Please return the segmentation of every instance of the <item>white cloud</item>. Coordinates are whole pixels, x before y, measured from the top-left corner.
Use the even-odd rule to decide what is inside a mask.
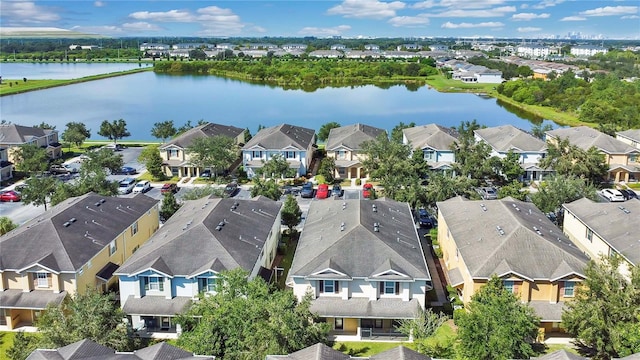
[[[440,5],[433,0],[427,0],[425,1],[419,2],[412,5],[411,8],[418,9],[426,9],[435,7]]]
[[[627,16],[623,16],[620,18],[624,20],[629,19],[639,19],[640,17],[640,16],[636,15],[625,15]]]
[[[638,12],[638,6],[605,6],[607,7],[602,7],[590,10],[587,10],[579,13],[580,15],[589,16],[611,16],[628,15],[632,15]]]
[[[518,27],[517,30],[519,32],[525,33],[526,32],[538,32],[542,30],[542,28],[536,27]]]
[[[549,7],[553,7],[564,2],[564,0],[543,0],[543,1],[537,4],[531,6],[532,8],[537,9],[544,9]]]
[[[388,23],[395,27],[420,27],[429,24],[429,18],[423,14],[416,16],[399,16],[389,19]]]
[[[561,19],[560,21],[585,21],[586,19],[585,17],[579,16],[569,16]]]
[[[396,16],[396,11],[405,8],[405,3],[399,1],[387,2],[383,2],[376,0],[344,0],[342,4],[335,6],[326,11],[328,15],[341,15],[348,18],[359,18],[382,19]]]
[[[60,20],[60,16],[51,8],[43,6],[37,5],[33,2],[29,1],[0,1],[0,15],[4,26],[9,25],[14,26],[18,26],[22,24],[40,24],[54,22]]]
[[[535,19],[542,19],[549,18],[551,14],[545,13],[538,14],[532,13],[520,13],[512,15],[511,19],[517,21],[529,21]]]
[[[240,34],[246,25],[243,23],[238,15],[234,14],[232,10],[209,5],[208,7],[200,8],[193,13],[187,10],[171,10],[163,12],[154,12],[142,11],[129,14],[129,17],[138,20],[157,22],[199,23],[203,29],[197,33],[201,36],[227,36]],[[254,28],[258,33],[260,28]]]
[[[470,28],[491,27],[496,28],[504,26],[504,24],[500,22],[494,22],[470,23],[461,23],[457,24],[449,22],[447,22],[442,24],[441,28],[453,29],[466,28]]]
[[[316,36],[320,37],[341,35],[345,32],[350,30],[352,26],[346,25],[341,25],[333,27],[326,28],[310,27],[306,27],[297,32],[298,34],[306,36]]]
[[[467,18],[470,17],[474,18],[487,17],[501,17],[505,15],[505,13],[511,12],[515,12],[516,8],[513,6],[504,6],[506,7],[492,8],[494,9],[472,10],[449,10],[442,12],[434,14],[429,14],[430,17],[463,17]]]
[[[251,27],[251,30],[257,33],[266,33],[267,31],[267,29],[263,27],[255,25]]]
[[[122,28],[117,26],[111,26],[105,25],[103,26],[73,26],[70,30],[85,33],[92,34],[109,35],[124,35],[124,32]]]
[[[106,6],[106,3],[102,2],[104,1],[97,0],[99,1],[95,1],[94,4],[95,7],[102,7]]]
[[[446,7],[454,9],[480,9],[487,8],[503,4],[507,1],[504,0],[441,0],[438,6]]]
[[[153,24],[146,22],[134,22],[132,23],[126,23],[122,24],[122,29],[131,32],[155,31],[158,31],[162,29],[162,28],[154,24]]]
[[[156,12],[142,11],[136,12],[129,14],[130,18],[138,20],[145,20],[161,22],[191,22],[195,21],[195,17],[188,11],[184,10],[171,10],[163,12]]]

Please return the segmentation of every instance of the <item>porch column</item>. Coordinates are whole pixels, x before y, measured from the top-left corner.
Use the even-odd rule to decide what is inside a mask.
[[[20,279],[21,285],[22,290],[23,288],[23,292],[29,292],[34,289],[33,288],[33,281],[31,281],[30,277],[28,272],[24,272],[21,277]]]
[[[626,172],[625,173],[624,179],[625,177],[625,183],[628,183],[629,181],[630,173]]]
[[[60,277],[58,274],[52,273],[51,274],[52,286],[54,293],[59,293],[61,292],[60,281]]]
[[[134,298],[141,298],[141,289],[144,283],[144,280],[140,277],[137,278],[136,286],[134,286]],[[124,305],[123,303],[122,305]]]
[[[0,292],[1,292],[8,288],[5,285],[5,279],[4,272],[2,271],[0,271]]]
[[[558,290],[559,292],[558,286],[558,282],[555,282],[551,284],[551,289],[550,298],[549,300],[551,304],[556,304],[558,299]]]

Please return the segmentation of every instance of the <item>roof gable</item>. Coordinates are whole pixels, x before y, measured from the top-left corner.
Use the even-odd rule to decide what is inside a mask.
[[[558,139],[563,139],[567,138],[571,144],[577,146],[583,150],[587,150],[592,147],[595,147],[601,151],[610,154],[627,154],[639,151],[638,150],[623,142],[613,137],[586,126],[578,126],[580,127],[562,128],[550,131],[546,133],[550,137]]]
[[[545,142],[533,136],[526,132],[511,125],[504,125],[495,127],[479,129],[473,132],[488,144],[494,149],[499,152],[505,153],[510,150],[518,152],[545,152],[547,147]]]
[[[234,139],[244,133],[245,129],[232,126],[213,123],[208,123],[194,127],[188,130],[182,134],[171,140],[159,148],[165,150],[163,149],[175,148],[184,149],[192,145],[193,141],[198,138],[221,136],[229,137]]]
[[[362,143],[376,139],[380,134],[386,133],[385,129],[382,129],[358,123],[355,124],[331,129],[327,138],[326,149],[330,151],[336,151],[340,148],[343,147],[349,150],[360,150]]]
[[[411,145],[413,149],[421,149],[430,148],[439,151],[449,151],[454,143],[455,144],[459,135],[455,129],[443,127],[443,126],[435,124],[428,124],[411,128],[403,129],[403,134],[406,139]]]
[[[294,147],[299,150],[305,150],[315,142],[315,131],[312,129],[285,124],[281,124],[281,125],[265,128],[259,131],[242,149],[251,149],[257,145],[265,149],[272,150],[280,150],[286,147]]]

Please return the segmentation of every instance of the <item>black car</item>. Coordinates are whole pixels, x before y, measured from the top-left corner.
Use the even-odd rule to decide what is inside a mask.
[[[625,200],[629,200],[634,198],[638,198],[638,196],[635,192],[635,191],[627,189],[623,189],[619,190],[622,194],[624,196]]]
[[[303,198],[313,198],[314,194],[314,192],[313,183],[309,182],[308,182],[303,185],[301,190],[300,192],[300,196]]]
[[[118,174],[127,175],[134,175],[138,172],[137,171],[135,168],[126,166],[123,166],[118,172]]]
[[[335,197],[341,197],[344,195],[344,191],[339,184],[334,184],[333,186],[331,195]]]
[[[417,215],[419,226],[422,228],[430,229],[436,227],[436,222],[434,218],[426,209],[422,208],[421,208],[417,210]]]
[[[209,170],[205,170],[200,174],[200,178],[211,178],[211,171]]]
[[[239,190],[238,184],[234,182],[227,184],[224,191],[225,195],[229,197],[234,197],[232,196],[236,195]]]

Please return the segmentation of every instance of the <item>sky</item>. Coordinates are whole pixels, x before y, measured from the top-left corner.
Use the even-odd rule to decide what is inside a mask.
[[[110,0],[74,0],[54,1],[1,0],[0,5],[0,26],[4,32],[9,28],[47,27],[115,37],[295,37],[313,36],[318,37],[340,36],[346,38],[370,37],[467,37],[522,38],[563,37],[570,33],[579,33],[590,38],[617,39],[640,39],[640,0],[612,0],[608,1],[586,0],[422,0],[400,1],[365,0],[232,0],[222,1]]]

